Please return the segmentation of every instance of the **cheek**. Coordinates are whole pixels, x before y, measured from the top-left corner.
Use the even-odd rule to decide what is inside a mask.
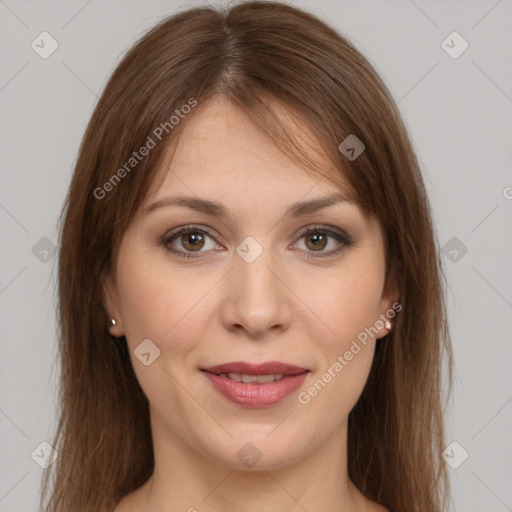
[[[141,251],[132,251],[133,256],[126,256],[118,261],[118,277],[121,311],[128,344],[132,350],[144,339],[151,339],[166,354],[182,354],[191,349],[192,340],[197,339],[197,332],[200,328],[203,307],[208,301],[206,296],[213,283],[197,279],[197,274],[192,271],[188,273],[179,272],[150,258]],[[167,350],[172,344],[172,351]]]
[[[340,353],[341,359],[334,358],[329,365],[319,372],[315,376],[298,396],[298,400],[301,405],[306,422],[314,426],[312,434],[314,438],[325,438],[342,423],[346,421],[351,411],[356,404],[366,384],[372,362],[373,348],[369,346],[361,346],[358,353],[353,355],[352,359],[349,361]]]
[[[368,261],[358,260],[361,265],[348,265],[342,268],[333,281],[332,274],[316,282],[324,285],[317,288],[317,293],[308,295],[313,310],[319,318],[311,316],[311,321],[306,323],[310,338],[316,340],[318,351],[318,365],[315,372],[315,379],[306,390],[303,403],[310,401],[314,408],[337,410],[340,416],[346,416],[355,404],[365,385],[372,363],[376,341],[374,327],[379,318],[384,275],[378,257],[370,257]],[[325,333],[319,336],[319,332]]]
[[[376,341],[370,328],[374,326],[379,314],[378,310],[380,296],[379,292],[380,288],[370,276],[358,279],[346,279],[343,286],[332,288],[334,295],[319,297],[317,302],[322,320],[329,326],[329,330],[322,329],[326,334],[321,337],[314,337],[311,330],[311,338],[317,340],[318,365],[303,394],[297,398],[308,410],[307,415],[312,421],[319,416],[324,418],[324,427],[326,434],[348,415],[358,400],[365,386],[372,364]]]
[[[172,326],[173,309],[169,307],[170,297],[172,289],[165,294],[162,286],[151,272],[145,271],[143,266],[132,265],[129,260],[119,267],[119,287],[121,310],[125,332],[130,345],[136,344],[146,337],[155,341],[161,337],[162,323],[167,316],[169,324],[168,329]]]
[[[316,293],[309,292],[307,303],[317,316],[317,325],[325,334],[322,338],[326,344],[336,350],[348,350],[351,341],[374,325],[379,318],[384,277],[379,266],[374,262],[370,265],[362,265],[358,267],[347,267],[340,270],[334,280],[332,274],[320,279],[316,278]]]
[[[177,275],[164,266],[157,264],[140,251],[133,250],[130,257],[127,249],[124,258],[118,259],[118,277],[121,313],[132,364],[138,381],[152,405],[162,412],[171,407],[186,407],[186,404],[180,404],[179,382],[183,382],[182,369],[198,338],[199,322],[190,321],[200,313],[200,300],[207,292],[208,287],[192,279]],[[142,352],[138,348],[143,341],[150,339],[154,346],[145,342],[153,362],[147,365],[137,357]],[[153,359],[154,353],[159,355]]]

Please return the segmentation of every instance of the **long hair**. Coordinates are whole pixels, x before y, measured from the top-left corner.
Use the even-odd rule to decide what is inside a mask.
[[[58,422],[53,443],[58,459],[44,472],[40,503],[47,512],[111,512],[120,499],[144,483],[152,474],[154,463],[148,403],[131,366],[125,338],[113,339],[108,332],[108,319],[103,303],[102,278],[114,270],[119,243],[159,172],[165,149],[174,145],[187,121],[200,112],[202,102],[220,93],[249,114],[254,121],[289,157],[311,163],[303,142],[292,138],[282,117],[283,107],[311,130],[334,165],[329,180],[344,175],[366,214],[378,218],[385,238],[386,276],[398,275],[401,310],[386,341],[378,343],[367,384],[349,416],[348,445],[348,468],[351,479],[366,496],[396,512],[440,512],[447,507],[449,484],[441,454],[444,447],[442,405],[443,362],[447,362],[451,384],[452,355],[445,309],[445,281],[427,196],[416,155],[394,100],[373,67],[347,39],[312,15],[280,2],[243,2],[226,9],[196,7],[166,18],[153,27],[127,52],[111,76],[95,108],[81,144],[70,188],[61,214],[60,245],[58,268],[58,313],[60,376]],[[349,159],[338,147],[351,134],[366,145],[357,159]],[[135,162],[131,158],[142,146],[153,147]]]

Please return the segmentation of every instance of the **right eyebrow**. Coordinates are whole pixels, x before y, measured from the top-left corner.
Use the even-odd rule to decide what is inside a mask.
[[[187,196],[169,196],[156,201],[144,209],[144,214],[147,215],[160,209],[166,207],[175,206],[187,208],[204,214],[222,219],[227,219],[231,215],[228,209],[220,203],[202,198]],[[353,199],[341,194],[336,194],[306,201],[301,201],[291,204],[285,212],[284,218],[296,218],[310,214],[333,205],[345,202],[352,204],[358,204]]]

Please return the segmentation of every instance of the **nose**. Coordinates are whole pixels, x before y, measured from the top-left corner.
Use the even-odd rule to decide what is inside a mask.
[[[283,267],[276,258],[272,258],[271,250],[264,250],[257,259],[249,263],[241,257],[236,255],[233,262],[233,267],[224,280],[223,297],[220,308],[221,320],[225,328],[231,331],[245,331],[252,339],[262,339],[266,337],[268,331],[285,331],[289,328],[291,319],[291,305],[290,301],[293,294],[286,284],[287,280]]]

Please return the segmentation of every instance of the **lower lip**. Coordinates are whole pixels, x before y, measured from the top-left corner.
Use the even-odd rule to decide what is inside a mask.
[[[235,404],[247,407],[265,407],[273,405],[285,399],[301,386],[309,372],[307,371],[297,375],[289,376],[285,376],[281,379],[265,384],[236,382],[229,378],[203,371],[214,387],[220,394]]]

